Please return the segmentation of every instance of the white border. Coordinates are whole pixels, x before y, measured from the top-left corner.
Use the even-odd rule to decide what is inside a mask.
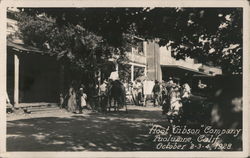
[[[6,146],[6,102],[5,98],[6,94],[5,95],[6,89],[6,67],[7,63],[6,52],[7,45],[6,44],[6,22],[1,22],[0,24],[0,28],[2,28],[0,32],[0,73],[0,106],[1,104],[0,109],[0,153],[5,152]],[[6,19],[6,9],[3,7],[1,7],[0,13],[0,17],[1,21],[6,21],[3,19]]]
[[[243,152],[218,152],[214,151],[210,152],[181,152],[183,151],[175,152],[6,152],[6,114],[5,105],[6,77],[6,24],[5,22],[1,22],[0,43],[0,67],[1,71],[0,76],[0,108],[1,112],[0,117],[1,132],[0,151],[3,157],[35,157],[247,157],[249,147],[248,130],[250,126],[248,121],[250,120],[248,113],[250,103],[248,96],[250,96],[249,87],[248,85],[249,81],[250,68],[249,61],[249,24],[249,3],[245,0],[174,0],[137,0],[139,1],[131,0],[86,0],[82,1],[78,0],[62,0],[58,1],[52,0],[37,1],[27,0],[6,0],[1,2],[1,16],[0,14],[1,21],[6,18],[6,7],[76,7],[243,7],[244,9],[243,15],[244,19],[243,32],[244,32],[243,41],[243,53],[244,51],[243,60],[243,104],[244,102],[243,111]]]
[[[28,0],[3,0],[3,5],[5,6],[22,7],[247,7],[249,3],[245,0],[174,0],[176,1],[170,0],[122,0],[69,0],[42,0],[38,1]]]

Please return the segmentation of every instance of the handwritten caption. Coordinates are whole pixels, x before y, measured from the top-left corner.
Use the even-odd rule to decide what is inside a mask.
[[[156,143],[155,149],[160,150],[186,150],[184,151],[191,150],[231,150],[233,145],[233,142],[224,142],[225,135],[228,138],[232,138],[231,140],[237,139],[242,133],[242,129],[225,129],[213,128],[212,126],[208,126],[202,125],[198,128],[192,128],[188,127],[185,125],[183,126],[175,125],[163,127],[163,126],[156,124],[150,124],[149,127],[149,134],[154,136],[153,138],[153,142]]]

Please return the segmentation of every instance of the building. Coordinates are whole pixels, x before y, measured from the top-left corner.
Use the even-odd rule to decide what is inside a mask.
[[[56,58],[48,55],[41,51],[36,48],[25,45],[22,40],[15,36],[15,32],[18,32],[17,22],[14,18],[15,11],[8,10],[7,15],[7,78],[7,93],[11,102],[15,105],[19,105],[19,103],[42,102],[56,102],[59,95],[60,89],[60,85],[62,81],[60,77],[61,73],[62,73],[60,65],[56,60]]]
[[[130,76],[130,80],[133,81],[138,77],[141,75],[147,76],[148,72],[147,63],[147,51],[145,51],[147,48],[147,42],[146,42],[139,38],[137,38],[137,47],[131,47],[130,51],[127,52],[127,55],[129,60],[128,64],[130,67],[130,72],[131,72]]]
[[[160,59],[159,64],[161,68],[161,70],[159,70],[160,75],[160,79],[167,80],[169,76],[170,77],[182,78],[185,74],[186,73],[194,75],[199,75],[212,76],[222,74],[222,72],[221,68],[212,66],[205,65],[200,63],[198,63],[196,59],[188,58],[187,58],[184,60],[177,60],[172,57],[170,48],[165,47],[161,47],[160,50]]]
[[[222,70],[220,68],[212,66],[205,65],[197,62],[195,59],[187,58],[184,60],[177,60],[171,56],[171,52],[170,48],[165,47],[161,47],[154,41],[145,41],[142,39],[138,38],[138,41],[142,44],[141,49],[136,48],[132,48],[130,53],[128,51],[128,56],[130,60],[131,70],[131,80],[132,82],[135,78],[134,71],[135,67],[139,67],[143,68],[144,72],[144,75],[150,80],[156,80],[160,81],[164,80],[168,80],[169,77],[182,78],[186,73],[195,75],[199,75],[212,76],[222,74]]]

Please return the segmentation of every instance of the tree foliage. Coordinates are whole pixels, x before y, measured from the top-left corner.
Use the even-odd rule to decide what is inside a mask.
[[[164,27],[168,28],[166,32],[162,34],[158,33],[157,37],[161,38],[159,40],[160,45],[169,45],[172,49],[172,55],[177,59],[184,59],[187,57],[196,58],[199,62],[207,64],[211,63],[216,66],[221,66],[225,73],[240,73],[242,69],[242,9],[225,9],[217,8],[209,9],[201,8],[197,9],[185,8],[181,8],[175,10],[174,16],[168,17],[166,16],[161,19],[165,19],[165,24],[160,26],[160,19],[156,19],[155,23],[159,23],[154,28],[155,30],[147,31],[157,35],[157,31],[164,30]],[[158,10],[152,11],[159,15],[163,14],[164,10]],[[141,28],[143,32],[148,29],[144,29],[144,24],[142,24]],[[156,18],[150,17],[151,18],[150,22]],[[172,30],[169,33],[168,30]]]
[[[97,80],[96,75],[98,71],[102,71],[107,74],[103,76],[107,76],[113,68],[111,65],[111,68],[109,58],[117,58],[116,61],[121,62],[127,60],[123,49],[115,47],[109,44],[106,39],[101,36],[99,36],[94,33],[87,30],[81,25],[75,25],[70,23],[63,25],[59,25],[56,23],[54,18],[49,17],[44,14],[39,16],[35,15],[29,15],[25,13],[20,13],[17,18],[20,32],[19,36],[24,42],[26,44],[37,47],[52,56],[56,56],[58,60],[71,69],[69,70],[80,73],[86,77],[88,77],[93,80]]]
[[[43,14],[51,18],[55,19],[55,26],[56,24],[60,31],[62,28],[71,30],[73,28],[77,29],[80,26],[85,32],[89,32],[103,40],[110,46],[117,48],[124,48],[126,43],[133,44],[133,36],[141,37],[147,40],[153,40],[157,39],[158,45],[171,47],[172,56],[178,59],[184,59],[187,57],[195,58],[202,63],[209,64],[222,67],[224,73],[242,73],[242,32],[243,22],[242,18],[243,8],[38,8],[26,8],[21,10],[29,15],[36,16]],[[95,44],[100,44],[100,41]],[[84,34],[78,34],[86,36]],[[129,35],[129,37],[123,35]],[[82,38],[86,37],[78,37]]]

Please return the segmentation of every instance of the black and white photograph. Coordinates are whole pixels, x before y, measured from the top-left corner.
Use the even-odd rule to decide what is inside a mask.
[[[249,106],[249,102],[244,102],[243,93],[248,86],[243,84],[243,76],[247,76],[243,62],[249,53],[244,44],[245,27],[244,22],[245,8],[241,6],[229,7],[209,7],[205,5],[201,7],[169,6],[128,7],[124,6],[96,7],[73,6],[55,7],[46,7],[14,6],[10,5],[5,7],[6,21],[6,32],[5,81],[6,88],[4,94],[6,125],[6,152],[126,152],[159,152],[163,153],[174,152],[207,152],[211,153],[230,152],[244,152],[244,134],[245,130],[243,112]]]

